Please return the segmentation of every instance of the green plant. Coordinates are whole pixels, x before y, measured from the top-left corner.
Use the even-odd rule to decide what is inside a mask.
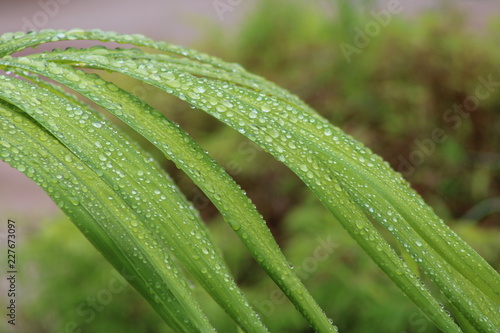
[[[258,144],[285,164],[303,180],[364,250],[409,298],[444,332],[458,332],[473,327],[481,332],[495,332],[500,326],[500,279],[498,274],[472,249],[444,224],[402,178],[379,157],[325,120],[295,96],[236,65],[184,48],[150,40],[142,36],[78,30],[46,32],[4,34],[0,39],[0,68],[15,74],[0,76],[0,157],[38,183],[58,204],[94,245],[120,272],[130,277],[129,282],[138,290],[173,329],[188,332],[212,330],[212,326],[191,294],[182,269],[187,270],[245,332],[264,332],[266,328],[238,289],[197,213],[158,165],[100,114],[67,92],[43,79],[48,78],[80,94],[111,113],[151,142],[191,178],[216,206],[252,255],[294,304],[315,330],[324,332],[337,330],[309,294],[283,256],[260,215],[241,189],[209,155],[181,129],[143,101],[118,86],[82,69],[103,70],[124,74],[168,92],[221,120]],[[28,47],[63,40],[96,40],[126,44],[163,51],[151,53],[138,49],[110,49],[100,45],[85,49],[71,48],[17,57],[11,55]],[[446,297],[458,326],[418,277],[417,264]],[[402,261],[383,236],[380,225],[392,234],[407,256]]]

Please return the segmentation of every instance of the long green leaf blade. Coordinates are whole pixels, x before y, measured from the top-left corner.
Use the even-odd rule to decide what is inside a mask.
[[[172,264],[172,260],[162,248],[155,247],[148,243],[148,231],[140,224],[136,224],[133,232],[127,223],[135,224],[138,219],[135,212],[127,207],[110,187],[96,173],[51,135],[38,125],[21,110],[0,100],[0,155],[2,159],[35,181],[46,191],[92,243],[135,288],[143,295],[170,326],[180,332],[205,332],[213,330],[199,306],[193,298],[187,284],[182,282],[185,278]],[[140,238],[132,236],[138,233],[147,236]],[[118,202],[120,209],[114,208]]]
[[[183,73],[174,72],[168,73],[163,78],[155,71],[160,67],[150,66],[151,72],[146,72],[149,66],[141,66],[140,73],[137,73],[138,64],[134,63],[122,62],[104,64],[99,62],[100,58],[93,55],[88,55],[70,52],[72,53],[65,53],[59,57],[55,55],[56,59],[60,60],[77,62],[81,64],[88,64],[91,66],[101,66],[106,69],[120,72],[154,85],[171,93],[178,94],[180,97],[185,96],[193,105],[197,105],[201,108],[207,106],[198,104],[199,99],[190,97],[188,91],[176,91],[172,88],[183,86],[191,87],[196,84],[191,82],[186,83],[182,80],[195,80]],[[305,179],[307,184],[311,182],[307,181],[315,177],[310,177],[310,171],[302,166],[303,155],[297,156],[294,155],[295,143],[282,145],[275,147],[268,148],[270,140],[264,139],[264,147],[269,149],[272,152],[280,152],[279,158],[285,161],[285,156],[288,158],[295,158],[289,164],[291,168]],[[408,290],[414,288],[413,294],[418,294],[422,292],[419,283],[401,263],[399,263],[399,271],[404,272],[409,280],[405,282],[404,289]],[[437,303],[433,301],[434,306],[428,306],[426,312],[431,318],[439,316],[442,322],[441,327],[454,327],[449,318],[443,311],[435,311]],[[222,93],[217,89],[202,80],[196,80],[197,84],[201,84],[205,83],[206,93],[213,93],[209,97],[216,98],[217,94],[221,94],[225,99],[234,102],[234,97],[230,96],[226,93]],[[216,105],[214,114],[219,117],[228,112],[228,106],[222,103]],[[344,214],[337,214],[339,219],[348,223],[352,223],[352,210],[343,210]],[[377,244],[364,241],[362,235],[356,237],[357,232],[351,232],[355,237],[360,242],[376,253],[374,250]],[[330,183],[318,188],[335,188],[340,186],[333,177],[327,177],[326,181]],[[252,116],[250,113],[246,115],[245,120],[251,126],[253,125]],[[331,207],[334,202],[330,192],[328,196],[330,199],[325,204]],[[387,254],[388,258],[392,258],[393,263],[397,262],[394,254]],[[253,131],[247,130],[242,132],[254,134],[258,132],[253,127]],[[229,124],[234,126],[235,120],[230,119],[230,122],[225,119]],[[377,262],[382,266],[387,266],[388,264],[384,262]],[[316,180],[326,178],[321,174],[321,178],[315,178]],[[357,228],[348,228],[348,230],[357,230]],[[48,55],[41,55],[44,57],[51,57]],[[227,117],[234,119],[234,115]],[[266,138],[273,136],[270,133]],[[424,301],[415,301],[420,304]],[[227,86],[225,90],[231,90]],[[427,302],[429,302],[429,296],[427,296]],[[338,211],[338,208],[331,211]]]
[[[20,81],[16,85],[16,92],[12,94],[10,89],[2,89],[0,96],[21,107],[51,132],[106,181],[140,217],[157,238],[160,243],[165,242],[169,248],[186,267],[221,303],[226,305],[226,309],[245,330],[258,332],[266,330],[237,289],[222,260],[218,257],[197,216],[167,177],[161,177],[158,167],[146,162],[131,143],[120,139],[119,135],[102,120],[75,103],[69,103],[59,96],[42,89],[34,89],[27,83]],[[144,200],[146,195],[153,193],[152,201]],[[7,79],[0,87],[5,87],[11,84]],[[135,161],[135,167],[130,167],[131,161]],[[96,148],[104,148],[95,153]],[[148,240],[154,244],[156,240]],[[192,244],[188,248],[185,244]]]
[[[322,311],[293,272],[259,213],[228,174],[220,167],[185,133],[155,110],[143,102],[112,84],[93,84],[100,78],[53,63],[48,63],[46,67],[41,63],[28,63],[26,58],[23,64],[7,63],[40,74],[59,82],[77,91],[106,109],[121,119],[147,138],[177,164],[179,168],[185,171],[207,195],[221,211],[224,217],[246,245],[252,254],[282,289],[293,299],[299,309],[311,323],[314,328],[319,331],[327,331],[334,330],[329,320]],[[103,94],[108,98],[102,99]]]
[[[179,80],[188,80],[191,78],[178,73],[166,73],[169,75],[164,75],[164,79],[167,83],[157,83],[163,79],[156,72],[156,66],[149,66],[151,69],[151,73],[144,73],[148,70],[148,66],[144,66],[140,66],[140,74],[135,72],[139,66],[135,63],[119,62],[114,65],[110,64],[103,65],[104,68],[111,70],[118,71],[136,78],[140,79],[146,75],[145,82],[155,85],[172,93],[177,93],[180,97],[189,95],[189,92],[185,92],[181,90],[181,92],[175,91],[171,87],[179,87]],[[65,54],[58,59],[66,61],[70,60],[95,66],[99,66],[100,64],[99,60],[101,60],[100,56],[81,54],[72,52],[68,54],[64,53]],[[303,168],[300,163],[302,156],[296,158],[296,160],[289,163],[299,175],[304,172]],[[415,289],[414,293],[420,293],[418,289],[419,284],[415,282],[415,278],[410,276],[410,281],[406,282],[405,289],[407,290],[413,288]],[[282,154],[289,149],[291,153],[286,156],[294,156],[294,147],[288,144],[278,148]],[[444,312],[437,312],[443,322],[448,323],[448,328],[450,325],[450,320]],[[217,109],[217,114],[223,114],[227,109],[227,105],[221,105],[219,104]],[[427,307],[428,311],[427,312],[431,318],[436,316],[435,307]],[[342,221],[352,222],[349,211],[345,215],[340,215]],[[359,242],[370,245],[372,250],[376,248],[376,244],[363,242],[362,237],[357,237]],[[219,90],[214,89],[212,86],[208,86],[207,91],[211,91],[214,94],[210,97],[214,98]],[[409,274],[411,273],[404,269],[401,262],[399,271]],[[325,188],[333,188],[340,185],[331,183]],[[225,100],[231,100],[234,98],[223,93],[222,95],[226,98]],[[189,102],[197,104],[196,98],[191,98]],[[252,116],[248,115],[246,120],[251,124]],[[308,173],[303,176],[306,181],[310,178]],[[337,182],[331,177],[326,180],[332,182]],[[194,83],[189,83],[185,86],[192,87]],[[381,263],[382,266],[387,266],[387,263]],[[172,76],[180,79],[172,79]],[[326,202],[327,206],[332,202]],[[396,256],[392,255],[394,261]],[[254,129],[253,133],[258,132]],[[268,143],[269,143],[269,140],[264,140]],[[351,234],[358,235],[355,232]],[[418,303],[423,301],[415,301]],[[191,95],[186,98],[192,97]]]
[[[145,46],[168,52],[171,55],[150,55],[137,50],[119,50],[115,52],[96,49],[80,52],[57,52],[32,57],[36,59],[68,62],[77,66],[105,69],[120,72],[158,87],[183,99],[214,116],[249,137],[286,164],[301,177],[382,269],[445,331],[459,330],[442,310],[434,308],[433,300],[419,285],[409,286],[416,279],[404,265],[393,262],[394,254],[366,218],[366,214],[389,230],[466,319],[481,331],[492,332],[500,325],[500,317],[496,310],[500,303],[500,277],[483,259],[444,224],[398,174],[394,173],[381,159],[330,124],[297,98],[263,79],[247,73],[240,67],[191,50],[151,40],[138,35],[130,36],[98,31],[46,31],[29,35],[19,34],[0,37],[0,55],[6,55],[26,47],[57,40],[92,39]],[[377,245],[381,245],[385,258],[379,257]],[[388,269],[389,262],[396,266]]]

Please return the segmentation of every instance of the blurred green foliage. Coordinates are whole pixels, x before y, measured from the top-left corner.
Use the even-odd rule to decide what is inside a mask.
[[[471,112],[452,112],[454,105],[463,106],[484,79],[500,83],[500,51],[497,46],[499,21],[480,31],[471,31],[465,27],[463,15],[443,5],[440,9],[409,18],[404,13],[391,15],[389,23],[370,39],[369,44],[347,58],[341,49],[342,42],[355,46],[356,33],[376,21],[372,12],[385,9],[343,1],[304,2],[277,0],[260,2],[238,32],[231,37],[227,31],[214,29],[198,48],[228,60],[240,63],[250,71],[263,76],[292,91],[336,125],[366,144],[398,170],[403,171],[413,186],[457,232],[496,268],[500,268],[500,207],[490,206],[465,221],[461,218],[477,204],[487,199],[500,197],[500,86],[493,84],[490,94]],[[221,125],[204,113],[190,109],[188,105],[144,85],[120,78],[121,85],[149,102],[179,124],[219,161],[246,191],[266,220],[290,261],[320,304],[343,332],[432,332],[436,330],[365,255],[293,173],[234,131]],[[111,281],[118,287],[121,283],[108,265],[67,221],[60,221],[38,232],[23,245],[23,259],[31,261],[28,268],[34,272],[22,282],[30,292],[25,301],[26,318],[22,321],[30,332],[64,332],[64,325],[73,321],[82,332],[159,332],[167,329],[137,293],[127,286],[115,293],[111,292],[111,300],[92,316],[88,297],[104,297]],[[305,323],[251,258],[202,193],[173,165],[140,138],[135,137],[174,177],[186,195],[200,209],[236,278],[271,330],[277,332],[310,332]],[[237,330],[200,289],[194,286],[212,321],[223,333]],[[442,129],[441,142],[429,143],[436,129]],[[413,155],[413,163],[401,169],[402,158],[411,161]]]
[[[22,299],[21,303],[22,315],[18,321],[19,332],[60,333],[93,332],[112,332],[143,333],[164,331],[165,325],[162,320],[127,282],[96,250],[90,243],[83,238],[81,233],[67,218],[63,217],[53,221],[38,231],[19,248],[19,257],[23,264],[23,272],[19,274],[21,281]]]

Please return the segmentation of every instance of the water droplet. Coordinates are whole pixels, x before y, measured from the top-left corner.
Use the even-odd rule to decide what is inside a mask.
[[[74,197],[69,197],[69,200],[72,205],[76,206],[80,204],[80,200],[79,202],[78,198]]]
[[[223,104],[227,107],[230,108],[234,107],[233,106],[233,104],[227,100],[223,100],[222,103]]]
[[[6,142],[7,141],[0,140],[0,145],[5,146],[3,147],[9,148],[11,147],[10,143]]]
[[[269,130],[269,135],[274,138],[275,138],[275,139],[279,137],[279,133],[276,129],[272,128],[270,129]]]
[[[70,81],[77,82],[80,80],[79,76],[76,74],[71,72],[66,74],[66,78],[70,80]]]
[[[216,108],[217,111],[222,112],[223,112],[227,111],[227,108],[223,105],[218,105]]]
[[[239,221],[232,221],[230,222],[230,226],[231,226],[233,230],[238,231],[241,227],[241,225]]]
[[[26,57],[20,57],[17,59],[19,63],[23,64],[28,65],[31,63],[31,59],[30,59]]]
[[[203,93],[207,90],[205,88],[201,86],[197,86],[195,89],[195,91],[200,92],[198,93]]]
[[[179,88],[181,85],[181,83],[179,81],[175,80],[169,80],[171,81],[166,81],[165,84],[171,87],[175,88]]]

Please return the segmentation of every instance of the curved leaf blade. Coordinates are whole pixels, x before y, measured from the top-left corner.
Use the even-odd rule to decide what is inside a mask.
[[[245,330],[258,332],[266,330],[239,291],[230,276],[223,261],[219,258],[198,217],[171,181],[161,173],[159,167],[150,163],[146,157],[140,154],[134,145],[124,140],[102,119],[74,101],[69,102],[63,97],[41,88],[35,89],[24,81],[17,80],[15,94],[8,89],[2,89],[0,97],[21,107],[61,141],[99,175],[125,202],[124,206],[130,206],[140,218],[132,221],[127,221],[132,230],[140,223],[157,239],[151,238],[147,241],[153,246],[165,243],[172,252],[183,264],[221,304],[226,305],[226,309]],[[0,83],[2,88],[11,84],[9,78]],[[138,232],[135,237],[147,237]]]
[[[469,321],[486,332],[500,326],[499,315],[494,310],[500,303],[500,277],[484,260],[444,224],[398,174],[394,173],[382,160],[323,119],[296,97],[262,79],[247,73],[240,67],[194,51],[154,41],[137,35],[131,36],[95,31],[74,30],[69,32],[45,31],[38,34],[9,36],[0,48],[0,54],[7,54],[23,48],[50,41],[69,39],[93,39],[145,46],[169,52],[175,56],[142,55],[124,63],[127,68],[110,70],[124,73],[159,87],[204,110],[248,136],[289,166],[308,184],[328,208],[339,218],[345,227],[363,247],[363,236],[356,236],[358,227],[366,231],[364,214],[369,215],[389,230]],[[56,61],[73,61],[84,67],[109,69],[132,53],[141,55],[138,50],[121,51],[122,56],[96,57],[97,51],[82,60],[69,52],[62,52],[39,56]],[[438,309],[438,316],[443,320],[442,329],[455,330],[449,319],[443,318]],[[371,256],[376,252],[376,243],[368,242],[367,251]],[[157,71],[162,68],[169,72],[169,76],[160,77]],[[374,229],[363,235],[369,238],[377,234]],[[415,278],[407,274],[406,270],[401,273],[410,281]],[[192,90],[201,84],[205,92]],[[379,259],[378,264],[384,269],[385,262]],[[432,315],[432,306],[424,312]],[[412,288],[413,292],[419,293],[416,286]],[[339,206],[332,198],[344,204]],[[212,97],[215,103],[206,102]],[[339,188],[340,194],[331,189]],[[351,215],[358,216],[353,222]],[[177,59],[178,55],[186,59]]]
[[[24,59],[24,64],[4,63],[37,73],[61,83],[80,93],[112,113],[146,137],[179,166],[201,188],[220,210],[223,216],[257,260],[276,282],[294,301],[297,307],[317,331],[326,331],[335,330],[330,321],[319,307],[293,272],[288,262],[281,252],[264,221],[253,205],[229,175],[208,156],[188,135],[158,112],[142,101],[111,84],[95,84],[97,77],[53,63],[29,63]]]
[[[19,109],[0,100],[0,130],[1,136],[0,155],[3,160],[24,173],[47,192],[89,240],[107,259],[149,302],[169,326],[181,332],[205,332],[214,330],[192,295],[186,283],[181,283],[186,279],[172,264],[172,260],[162,248],[148,244],[148,237],[139,238],[134,236],[138,233],[145,235],[150,233],[138,223],[134,231],[126,224],[138,219],[135,212],[127,207],[110,187],[99,176],[62,144]],[[114,208],[118,202],[120,209]]]

